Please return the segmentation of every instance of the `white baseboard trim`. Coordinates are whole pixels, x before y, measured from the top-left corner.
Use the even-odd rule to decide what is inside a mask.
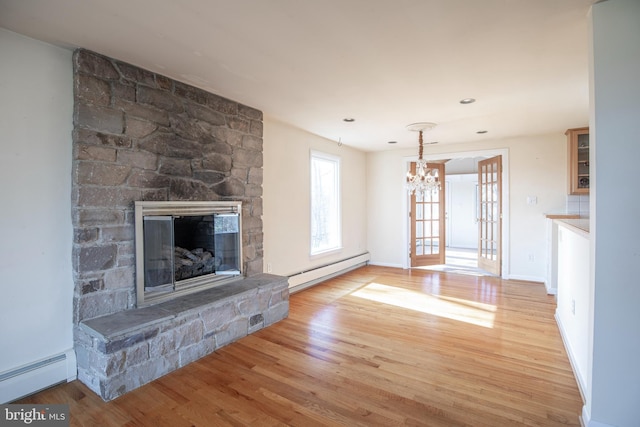
[[[407,269],[401,264],[385,263],[373,262],[369,262],[369,265],[384,267],[396,268],[403,269]]]
[[[0,403],[2,404],[14,401],[23,397],[37,392],[57,384],[70,381],[75,380],[77,376],[77,368],[75,351],[72,348],[62,353],[1,373],[0,374]]]
[[[510,275],[506,278],[509,280],[516,280],[534,282],[544,283],[545,282],[545,278],[536,276],[518,275]]]
[[[603,423],[591,420],[590,418],[590,414],[588,413],[586,405],[584,405],[582,410],[582,414],[580,420],[583,427],[615,427],[612,425]]]
[[[289,286],[289,291],[292,293],[297,292],[324,281],[360,267],[366,265],[370,258],[369,252],[329,264],[307,270],[288,276]]]
[[[577,361],[576,361],[571,348],[568,343],[566,332],[563,325],[561,320],[557,313],[554,316],[554,317],[558,326],[563,343],[571,365],[574,376],[576,379],[583,402],[586,402],[586,384],[582,381],[581,377],[578,373],[577,366]]]

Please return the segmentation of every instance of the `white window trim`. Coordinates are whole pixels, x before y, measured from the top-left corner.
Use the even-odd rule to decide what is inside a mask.
[[[311,150],[309,166],[310,212],[309,234],[310,238],[310,257],[314,258],[339,252],[342,248],[342,199],[341,170],[341,158],[338,156],[314,150]],[[315,158],[331,161],[337,163],[336,182],[336,188],[337,198],[336,202],[337,206],[337,218],[338,222],[337,227],[337,244],[333,247],[314,251],[313,244],[313,230],[312,226],[313,222],[313,175],[312,177],[313,162]]]

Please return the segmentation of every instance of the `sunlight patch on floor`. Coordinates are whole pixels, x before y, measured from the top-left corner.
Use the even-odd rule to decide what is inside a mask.
[[[351,295],[369,300],[392,305],[449,319],[463,322],[487,328],[493,328],[496,309],[495,305],[488,304],[450,297],[432,295],[373,282],[351,294]]]

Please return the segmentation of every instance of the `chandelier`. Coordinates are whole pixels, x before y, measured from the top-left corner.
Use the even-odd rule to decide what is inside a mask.
[[[412,174],[411,170],[407,172],[406,185],[409,195],[421,193],[422,194],[428,191],[434,192],[440,190],[440,183],[438,177],[438,173],[437,169],[429,169],[427,166],[427,161],[423,157],[423,131],[431,129],[436,126],[434,123],[415,123],[407,126],[407,129],[419,132],[419,150],[418,159],[416,163],[416,167],[415,174]]]

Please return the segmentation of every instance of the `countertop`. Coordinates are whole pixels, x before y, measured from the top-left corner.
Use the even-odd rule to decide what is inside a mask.
[[[589,218],[581,218],[577,219],[554,219],[558,224],[564,226],[588,237],[590,232],[590,223]]]
[[[556,213],[547,213],[546,212],[545,217],[549,219],[580,219],[580,215],[579,214],[575,214],[563,213],[558,212]]]
[[[588,217],[582,217],[578,214],[573,214],[558,212],[560,213],[549,213],[545,214],[546,218],[554,220],[558,225],[562,225],[579,233],[589,237],[590,227],[590,222]]]

